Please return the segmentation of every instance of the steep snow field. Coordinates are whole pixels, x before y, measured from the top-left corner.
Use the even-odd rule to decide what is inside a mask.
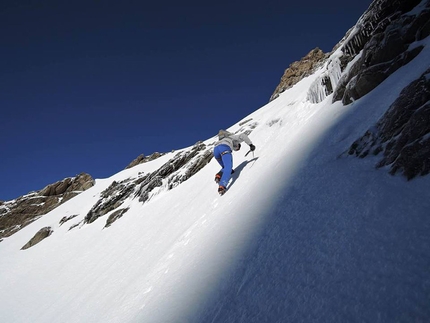
[[[169,153],[154,161],[125,170],[106,179],[99,179],[94,186],[0,243],[0,321],[9,323],[92,322],[415,322],[430,321],[430,221],[429,176],[408,182],[402,177],[388,175],[385,169],[375,170],[375,156],[362,160],[342,155],[353,141],[367,130],[397,97],[403,87],[419,76],[430,60],[428,45],[408,66],[400,69],[370,94],[346,107],[339,103],[331,104],[331,95],[318,105],[308,101],[308,91],[324,68],[283,93],[280,97],[243,119],[258,125],[249,136],[258,149],[246,157],[247,145],[234,154],[235,173],[226,194],[219,198],[213,178],[219,167],[215,159],[194,176],[174,189],[159,194],[145,204],[133,198],[125,202],[131,209],[110,227],[104,229],[104,219],[69,230],[70,226],[81,221],[111,183],[156,170],[178,152]],[[19,250],[39,229],[50,225],[55,233],[26,251]],[[61,218],[75,214],[79,216],[63,225],[58,225]],[[227,130],[240,130],[239,122]],[[204,142],[212,143],[215,137]]]

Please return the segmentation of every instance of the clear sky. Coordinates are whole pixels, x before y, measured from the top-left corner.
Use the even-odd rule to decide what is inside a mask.
[[[370,5],[370,0],[353,2],[336,0],[318,1],[168,1],[61,1],[2,1],[0,5],[0,141],[0,200],[10,200],[64,178],[87,172],[95,178],[108,177],[121,170],[142,153],[165,152],[186,147],[215,135],[219,129],[228,127],[267,103],[286,67],[317,47],[328,53]]]

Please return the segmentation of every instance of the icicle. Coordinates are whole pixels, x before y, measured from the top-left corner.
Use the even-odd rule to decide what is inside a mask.
[[[337,86],[339,79],[340,81],[341,75],[341,63],[339,58],[337,57],[336,57],[329,63],[328,68],[328,74],[331,84],[332,89],[334,90]]]
[[[308,91],[307,98],[311,103],[318,103],[322,101],[326,97],[325,86],[323,86],[322,81],[322,77],[319,77],[313,82]]]
[[[339,57],[334,56],[328,63],[326,71],[319,76],[311,85],[309,89],[307,94],[307,98],[310,102],[315,104],[320,102],[324,100],[328,95],[332,94],[338,83],[341,77],[341,63]]]

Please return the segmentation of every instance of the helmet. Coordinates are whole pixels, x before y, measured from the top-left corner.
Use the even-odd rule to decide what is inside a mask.
[[[241,146],[242,145],[238,142],[234,142],[233,145],[233,150],[237,151],[240,150]]]

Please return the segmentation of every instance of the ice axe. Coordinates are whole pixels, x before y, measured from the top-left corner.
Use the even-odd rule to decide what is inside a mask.
[[[252,144],[248,145],[250,146],[250,150],[245,154],[245,158],[252,150],[252,153],[255,149],[255,146]],[[253,154],[253,159],[254,157],[254,152]]]

